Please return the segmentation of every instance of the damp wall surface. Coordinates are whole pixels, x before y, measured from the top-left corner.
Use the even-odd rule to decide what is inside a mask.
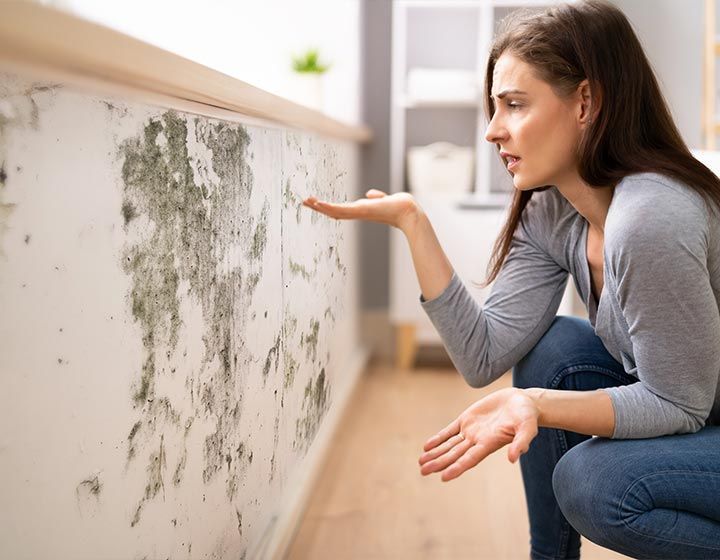
[[[124,100],[74,92],[61,84],[43,83],[0,73],[0,479],[0,558],[252,558],[270,536],[315,448],[316,436],[349,383],[348,365],[361,351],[357,323],[356,224],[336,221],[302,207],[301,199],[309,194],[335,201],[349,200],[356,190],[358,147],[353,143],[294,129],[229,122]]]

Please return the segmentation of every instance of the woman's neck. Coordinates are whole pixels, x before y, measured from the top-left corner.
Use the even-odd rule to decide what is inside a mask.
[[[577,176],[556,183],[556,188],[588,222],[591,230],[596,234],[604,237],[604,228],[607,215],[615,190],[614,186],[608,187],[591,187]]]

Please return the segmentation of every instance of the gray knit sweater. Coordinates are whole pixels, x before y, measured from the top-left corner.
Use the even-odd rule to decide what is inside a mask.
[[[608,351],[639,382],[624,386],[603,389],[611,398],[615,413],[614,438],[641,438],[696,431],[707,424],[720,424],[720,223],[708,210],[702,197],[683,183],[658,173],[641,173],[628,176],[616,186],[606,220],[604,238],[604,288],[597,303],[592,294],[586,252],[587,222],[555,187],[534,194],[513,237],[511,250],[483,305],[479,305],[455,273],[442,294],[428,301],[420,294],[420,303],[438,331],[455,366],[472,387],[484,387],[512,367],[530,351],[549,327],[557,312],[570,273],[587,308],[590,322]]]

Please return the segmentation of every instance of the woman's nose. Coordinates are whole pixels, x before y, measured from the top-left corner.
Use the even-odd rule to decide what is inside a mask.
[[[498,123],[498,119],[496,118],[497,112],[490,121],[486,129],[485,138],[488,142],[492,143],[496,143],[500,142],[506,138],[507,134],[507,130],[502,126]]]

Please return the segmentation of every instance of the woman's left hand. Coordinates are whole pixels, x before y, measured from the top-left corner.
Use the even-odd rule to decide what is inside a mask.
[[[520,388],[506,388],[492,393],[474,403],[449,425],[426,442],[423,448],[425,452],[419,459],[422,476],[441,471],[441,480],[446,481],[456,478],[469,469],[475,466],[493,452],[508,444],[508,460],[514,464],[522,453],[527,451],[531,442],[538,433],[539,408],[531,396]]]

